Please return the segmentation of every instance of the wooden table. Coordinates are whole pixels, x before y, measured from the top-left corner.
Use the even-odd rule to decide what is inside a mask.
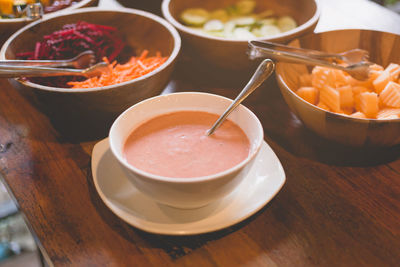
[[[287,181],[280,193],[258,213],[237,225],[217,232],[200,235],[179,237],[150,234],[139,230],[118,219],[103,203],[94,188],[90,165],[92,148],[99,140],[71,142],[53,127],[48,118],[33,105],[30,100],[11,87],[7,80],[1,79],[0,84],[0,171],[28,222],[49,265],[62,266],[184,266],[233,266],[238,265],[267,266],[396,266],[400,261],[400,146],[377,151],[362,151],[338,145],[322,139],[306,129],[290,111],[281,96],[275,81],[271,79],[244,102],[260,119],[264,127],[265,139],[278,156],[285,170]],[[318,30],[352,27],[358,22],[360,26],[400,33],[400,17],[367,1],[335,1],[335,5],[326,1]],[[211,92],[233,98],[247,81],[213,76],[206,72],[191,74],[187,60],[181,60],[165,92],[194,90]],[[344,10],[350,12],[345,6],[357,3],[358,13],[373,16],[373,24],[358,15],[346,19]]]

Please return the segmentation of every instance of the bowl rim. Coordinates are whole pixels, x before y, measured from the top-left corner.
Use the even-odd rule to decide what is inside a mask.
[[[163,18],[146,11],[128,8],[109,9],[94,7],[79,8],[71,12],[60,14],[50,16],[42,20],[38,20],[23,27],[10,36],[0,49],[0,59],[5,59],[5,52],[11,42],[17,38],[21,33],[39,24],[44,23],[56,18],[69,16],[82,13],[115,12],[123,14],[127,13],[132,15],[136,15],[148,18],[156,22],[167,30],[171,35],[174,41],[174,46],[170,55],[164,63],[156,69],[136,79],[112,85],[102,87],[86,88],[73,89],[69,88],[65,88],[46,86],[22,80],[18,78],[12,78],[16,81],[26,86],[46,91],[66,93],[86,93],[96,91],[101,91],[127,85],[131,83],[139,82],[159,73],[160,72],[165,69],[173,63],[179,54],[181,47],[181,39],[179,34],[175,28]]]
[[[108,137],[109,141],[110,149],[118,161],[118,162],[131,171],[149,179],[160,182],[166,182],[180,184],[186,184],[216,180],[235,172],[243,168],[255,158],[260,150],[264,139],[264,134],[263,127],[259,119],[252,111],[242,104],[240,105],[254,120],[258,126],[258,128],[260,138],[255,143],[256,147],[246,158],[236,165],[223,171],[209,175],[197,177],[170,177],[153,174],[142,170],[126,162],[123,158],[123,156],[116,152],[116,148],[113,146],[112,139],[112,135],[115,131],[116,125],[125,117],[127,113],[138,106],[164,98],[174,97],[182,95],[203,96],[211,97],[222,100],[232,102],[233,100],[223,96],[204,92],[199,92],[189,91],[187,92],[178,92],[155,96],[144,100],[133,105],[127,109],[117,117],[110,128]]]
[[[281,65],[286,64],[299,64],[297,63],[293,63],[281,62],[277,61],[275,75],[279,85],[283,86],[291,95],[294,95],[296,99],[310,107],[315,108],[319,111],[327,113],[334,117],[351,121],[362,123],[373,123],[377,124],[395,122],[400,122],[400,118],[396,119],[384,119],[362,118],[356,118],[346,115],[326,110],[321,108],[306,101],[299,96],[291,89],[283,78],[281,73],[285,71],[285,68]],[[328,34],[334,32],[341,32],[362,31],[366,31],[396,35],[396,34],[388,32],[360,29],[341,29],[339,30],[333,30],[315,33],[310,33],[301,37],[300,38],[306,38],[307,36]],[[289,46],[293,42],[299,38],[295,38],[289,42]],[[304,65],[303,63],[299,65]]]
[[[98,0],[80,0],[80,1],[74,4],[60,10],[55,11],[50,13],[44,14],[43,13],[43,18],[47,18],[54,15],[58,15],[63,13],[64,12],[69,12],[75,9],[78,9],[84,6],[93,2],[100,1]],[[27,22],[29,23],[37,21],[38,20],[32,20],[28,18],[16,18],[12,19],[0,19],[0,23],[7,23],[9,24],[23,22]]]
[[[172,0],[163,0],[161,7],[163,16],[175,27],[179,30],[187,34],[196,36],[200,38],[226,42],[241,43],[245,42],[247,44],[248,40],[229,38],[219,37],[200,33],[194,30],[189,27],[182,24],[173,17],[170,12],[169,7]],[[321,12],[321,8],[319,0],[312,0],[315,4],[316,10],[312,17],[304,23],[293,29],[286,32],[281,33],[273,35],[266,37],[260,37],[254,38],[251,40],[268,40],[283,39],[288,38],[292,35],[296,33],[304,31],[310,27],[318,22]]]

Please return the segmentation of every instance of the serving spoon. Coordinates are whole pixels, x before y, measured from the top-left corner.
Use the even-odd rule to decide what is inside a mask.
[[[215,131],[224,121],[235,108],[256,89],[270,76],[273,71],[275,66],[272,60],[268,59],[264,59],[260,64],[251,78],[247,84],[231,104],[226,110],[218,119],[214,124],[206,133],[207,136],[209,136],[215,132]]]

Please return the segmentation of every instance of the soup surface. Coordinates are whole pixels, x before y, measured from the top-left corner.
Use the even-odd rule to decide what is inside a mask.
[[[241,128],[231,121],[227,120],[210,136],[206,136],[206,132],[219,117],[215,114],[199,111],[178,111],[153,118],[138,126],[128,137],[124,146],[124,155],[128,163],[137,168],[150,173],[166,177],[184,178],[197,177],[214,174],[229,169],[242,161],[248,156],[250,147],[249,141]]]

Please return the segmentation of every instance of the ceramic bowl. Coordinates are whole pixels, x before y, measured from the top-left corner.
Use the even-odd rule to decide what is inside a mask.
[[[10,36],[19,29],[28,24],[32,22],[32,20],[28,18],[17,18],[13,19],[0,19],[0,43],[3,43]],[[65,12],[70,12],[74,10],[79,8],[93,6],[97,6],[98,2],[98,0],[82,0],[72,5],[67,7],[63,9],[50,13],[45,14],[42,18],[46,18],[54,15],[58,15]]]
[[[177,31],[165,20],[155,15],[142,11],[126,8],[121,8],[117,10],[106,10],[95,8],[82,8],[69,13],[56,16],[29,24],[12,35],[3,46],[0,52],[0,59],[15,59],[16,53],[33,50],[36,41],[41,40],[42,36],[53,32],[68,23],[74,23],[80,21],[116,27],[121,37],[125,39],[127,45],[133,48],[138,55],[142,50],[147,49],[151,55],[158,51],[164,56],[168,56],[167,61],[157,69],[139,78],[130,81],[109,86],[87,89],[73,89],[44,86],[27,81],[13,79],[9,81],[17,88],[27,90],[35,95],[38,99],[40,106],[51,118],[56,117],[53,121],[60,124],[65,124],[78,129],[106,131],[105,135],[113,121],[120,113],[135,103],[147,98],[160,94],[168,82],[181,46],[181,40]]]
[[[112,152],[133,184],[142,192],[159,203],[174,207],[187,209],[201,207],[218,200],[232,192],[246,175],[259,151],[263,141],[263,129],[261,124],[257,117],[248,109],[241,105],[231,113],[229,119],[238,125],[246,134],[250,142],[250,153],[246,159],[232,168],[222,172],[204,177],[184,178],[171,178],[159,176],[142,171],[127,163],[123,155],[123,148],[126,140],[129,135],[138,125],[151,118],[164,114],[176,111],[186,111],[190,110],[201,111],[217,114],[222,114],[225,109],[229,106],[232,100],[216,95],[204,93],[184,92],[158,96],[141,102],[133,106],[120,115],[113,124],[110,131],[109,136],[110,147]]]
[[[400,119],[381,120],[375,119],[359,119],[327,111],[311,104],[305,101],[295,93],[299,86],[299,76],[306,73],[311,69],[303,65],[297,64],[278,62],[276,69],[276,76],[282,94],[286,102],[294,114],[298,116],[306,126],[318,134],[328,139],[347,145],[360,147],[367,146],[392,146],[400,143]],[[339,30],[307,35],[292,41],[289,45],[329,52],[341,52],[355,48],[360,48],[369,51],[371,61],[386,67],[390,63],[396,63],[400,64],[400,36],[394,34],[382,32],[365,30]]]
[[[216,37],[201,33],[193,29],[182,24],[179,19],[181,12],[188,8],[203,8],[210,11],[219,8],[225,8],[237,2],[239,0],[225,0],[221,1],[207,0],[164,0],[162,3],[162,11],[163,15],[180,33],[184,42],[184,49],[191,55],[208,63],[225,69],[242,70],[246,70],[254,67],[254,63],[248,59],[246,52],[247,48],[247,40],[239,40],[228,38]],[[292,30],[265,38],[257,38],[257,40],[268,40],[274,42],[286,42],[303,34],[314,31],[320,15],[320,8],[317,0],[278,0],[268,1],[256,0],[256,7],[255,11],[258,13],[270,9],[274,11],[277,16],[288,15],[295,19],[299,26]]]

